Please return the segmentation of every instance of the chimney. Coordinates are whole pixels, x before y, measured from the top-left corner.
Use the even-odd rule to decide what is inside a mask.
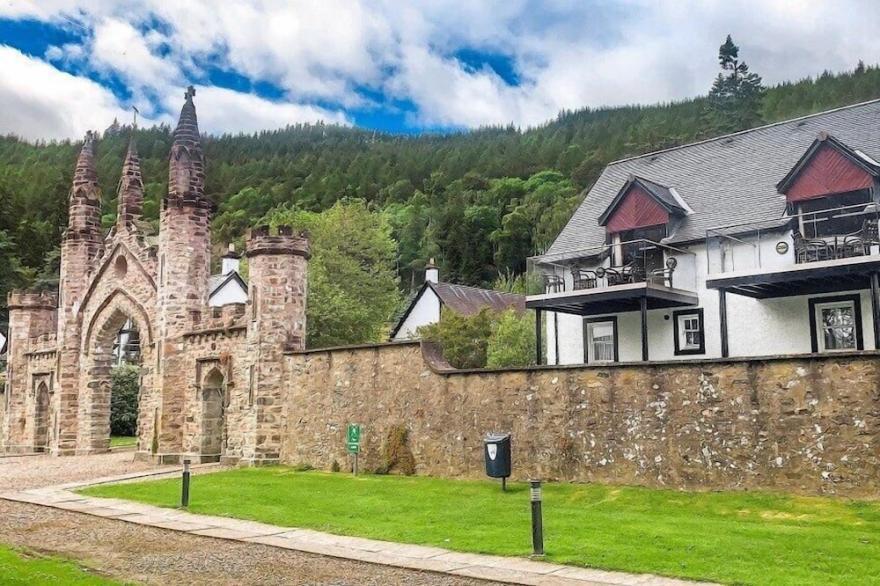
[[[239,272],[240,254],[235,251],[235,244],[229,243],[227,251],[222,258],[222,267],[221,269],[222,275],[226,275],[234,271]]]
[[[428,282],[437,283],[439,280],[439,270],[435,264],[434,258],[430,258],[428,262],[425,267],[425,281]]]

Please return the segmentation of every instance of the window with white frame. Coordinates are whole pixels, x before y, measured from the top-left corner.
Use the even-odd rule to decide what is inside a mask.
[[[858,295],[841,297],[810,299],[811,320],[811,330],[813,351],[822,352],[830,352],[862,349],[860,302]]]
[[[675,355],[700,354],[705,353],[704,336],[703,309],[691,309],[673,312],[674,326],[675,348]]]
[[[593,318],[584,320],[584,329],[585,362],[590,363],[618,361],[617,341],[617,325],[616,318]]]

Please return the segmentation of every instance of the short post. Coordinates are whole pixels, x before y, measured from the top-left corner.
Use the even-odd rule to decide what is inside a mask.
[[[183,464],[182,481],[181,504],[181,508],[187,508],[189,504],[190,484],[190,479],[191,475],[190,470],[190,459],[184,459]]]
[[[530,480],[530,490],[531,510],[532,530],[533,556],[544,556],[542,516],[542,505],[541,480]]]
[[[358,452],[354,452],[353,457],[353,475],[356,476],[358,475]]]

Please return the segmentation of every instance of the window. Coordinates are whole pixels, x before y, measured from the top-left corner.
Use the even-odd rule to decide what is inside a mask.
[[[859,231],[869,216],[863,212],[864,208],[854,207],[842,210],[838,209],[843,207],[867,205],[873,200],[869,190],[858,191],[805,201],[798,205],[802,235],[806,238],[818,238],[851,234]]]
[[[133,322],[129,318],[118,333],[112,350],[114,361],[116,365],[129,364],[137,364],[140,359],[140,342],[139,333]]]
[[[847,296],[819,298],[809,300],[811,320],[811,343],[813,352],[830,352],[852,350],[861,350],[863,346],[861,327],[860,295],[849,295]]]
[[[604,317],[602,318],[588,318],[584,320],[584,363],[614,362],[618,361],[617,328],[617,317]]]
[[[673,319],[675,350],[675,355],[705,354],[703,309],[692,309],[673,312]]]

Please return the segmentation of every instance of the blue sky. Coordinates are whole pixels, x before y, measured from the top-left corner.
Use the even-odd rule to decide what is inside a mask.
[[[249,132],[320,120],[393,132],[420,133],[511,123],[524,127],[542,123],[564,109],[674,100],[705,93],[717,71],[716,49],[729,32],[741,47],[744,59],[770,83],[852,68],[859,59],[874,64],[880,55],[880,40],[872,25],[880,16],[880,3],[864,0],[664,1],[634,0],[459,1],[455,0],[242,0],[170,2],[166,0],[6,0],[0,4],[0,133],[14,133],[29,139],[77,138],[90,128],[104,129],[115,117],[128,121],[132,105],[140,109],[144,122],[173,122],[187,84],[194,84],[202,129],[212,132]]]

